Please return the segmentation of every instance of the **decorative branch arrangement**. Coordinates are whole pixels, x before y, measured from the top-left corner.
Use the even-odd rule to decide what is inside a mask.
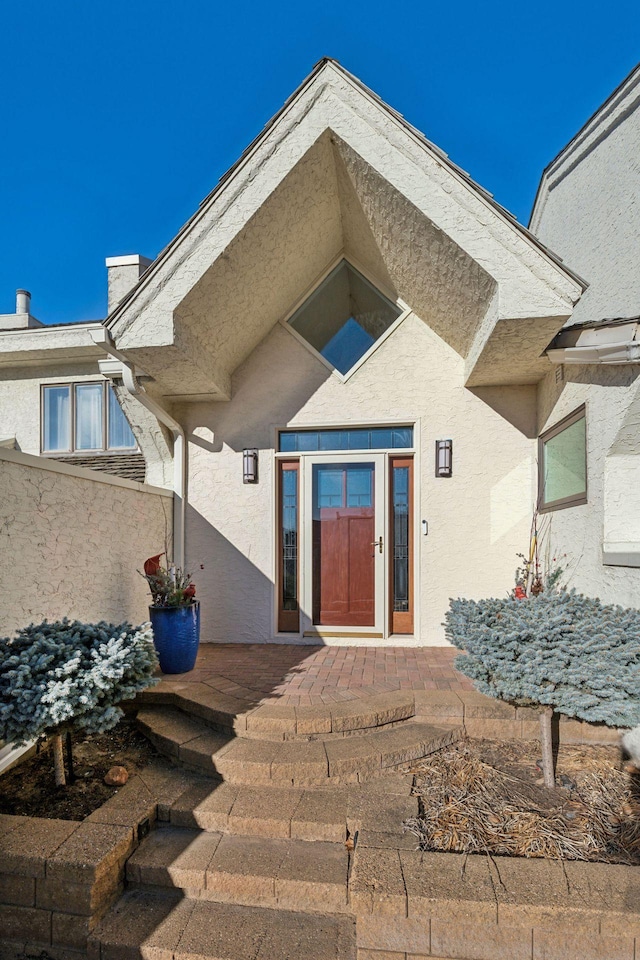
[[[192,583],[191,575],[173,566],[166,568],[160,564],[160,558],[165,554],[161,553],[146,560],[143,566],[144,573],[142,574],[148,583],[152,597],[153,605],[159,607],[179,607],[195,603],[196,586]]]

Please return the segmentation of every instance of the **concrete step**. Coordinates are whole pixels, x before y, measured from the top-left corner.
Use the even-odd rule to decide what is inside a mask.
[[[305,786],[363,782],[380,777],[402,764],[425,756],[463,736],[462,727],[419,723],[411,720],[391,729],[373,729],[368,736],[316,740],[308,742],[252,740],[213,731],[175,708],[159,706],[138,711],[138,722],[142,730],[162,753],[191,768],[231,783],[254,785]]]
[[[166,819],[176,826],[236,835],[344,843],[348,836],[362,830],[398,832],[403,821],[418,815],[418,798],[411,795],[412,776],[396,775],[359,785],[313,788],[245,786],[198,779],[175,800],[167,811]]]
[[[126,876],[130,884],[182,889],[190,898],[252,906],[260,906],[314,913],[343,913],[347,911],[347,883],[349,855],[344,843],[308,842],[298,840],[224,835],[219,833],[164,826],[152,832],[142,843],[127,863]]]
[[[88,956],[93,960],[139,960],[153,958],[173,958],[177,960],[322,960],[356,960],[355,920],[346,916],[331,916],[194,900],[177,891],[148,891],[135,889],[126,893],[92,933],[89,942]]]
[[[341,737],[362,733],[376,727],[399,723],[415,716],[415,696],[413,691],[393,691],[338,703],[321,704],[313,706],[290,706],[237,698],[221,692],[205,683],[186,683],[165,680],[139,695],[138,702],[145,706],[155,704],[177,707],[185,713],[202,721],[212,728],[224,733],[230,733],[252,739],[284,740],[334,736]]]

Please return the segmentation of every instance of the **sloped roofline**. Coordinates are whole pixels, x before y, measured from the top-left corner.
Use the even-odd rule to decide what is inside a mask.
[[[612,92],[603,102],[588,118],[575,134],[544,168],[541,175],[529,218],[529,227],[533,220],[543,187],[550,171],[562,161],[566,155],[576,146],[578,142],[586,136],[590,128],[595,126],[627,93],[627,87],[633,86],[637,80],[640,80],[640,63],[638,63],[624,78]]]
[[[281,117],[327,64],[331,64],[335,69],[382,109],[423,146],[435,154],[446,167],[489,205],[533,246],[565,274],[585,290],[589,284],[564,264],[561,258],[548,248],[508,210],[496,201],[492,194],[471,178],[469,174],[450,159],[447,154],[410,123],[399,113],[334,58],[324,57],[314,65],[309,74],[287,99],[219,180],[211,192],[203,199],[194,212],[168,244],[164,247],[133,288],[105,320],[105,326],[112,327],[131,301],[135,298],[139,290],[152,279],[159,265],[166,259],[203,212],[216,198],[226,184],[265,138]]]

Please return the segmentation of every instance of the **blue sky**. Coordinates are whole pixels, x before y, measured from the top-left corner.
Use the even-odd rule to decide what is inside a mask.
[[[31,289],[33,314],[48,323],[100,318],[106,311],[105,257],[135,252],[154,257],[172,237],[219,178],[322,56],[333,56],[403,114],[526,224],[541,170],[640,59],[640,11],[636,1],[602,4],[538,0],[534,3],[503,2],[348,2],[213,3],[202,0],[20,0],[0,7],[0,131],[0,313],[14,311],[16,287]]]

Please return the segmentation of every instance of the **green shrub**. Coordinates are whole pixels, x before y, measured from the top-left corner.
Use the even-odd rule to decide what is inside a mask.
[[[154,682],[153,674],[157,664],[150,623],[135,628],[127,623],[116,625],[104,623],[88,624],[65,619],[59,622],[31,625],[19,631],[15,637],[0,639],[0,739],[19,744],[46,734],[59,739],[61,732],[74,731],[97,733],[113,728],[124,713],[118,705]]]
[[[472,679],[479,692],[516,705],[540,706],[549,718],[553,710],[570,717],[617,727],[631,727],[640,722],[640,610],[608,605],[576,593],[559,590],[524,599],[452,600],[446,616],[445,633],[452,644],[466,652],[455,660],[455,668]]]

